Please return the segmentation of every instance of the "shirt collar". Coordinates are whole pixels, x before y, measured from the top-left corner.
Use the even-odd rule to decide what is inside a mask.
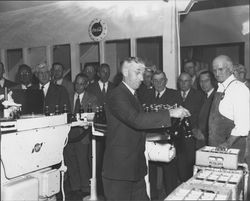
[[[2,86],[3,88],[4,83],[4,79],[3,77],[0,81],[0,86]]]
[[[26,88],[31,87],[31,84],[28,84],[27,86],[23,84],[21,84],[21,88],[24,89],[28,89]]]
[[[189,88],[186,92],[185,90],[185,96],[186,98],[187,96],[190,91],[190,90]],[[183,95],[184,91],[181,91],[181,95],[182,93]]]
[[[101,87],[103,87],[103,85],[104,83],[106,88],[108,85],[108,81],[106,82],[105,83],[100,80],[98,82]]]
[[[63,79],[64,78],[62,78],[58,80],[57,79],[56,84],[61,85],[62,85]]]
[[[161,97],[164,93],[166,91],[166,87],[165,86],[164,90],[160,91],[162,92],[154,91],[156,92],[155,95],[156,97],[159,92],[159,97]]]
[[[227,88],[227,87],[230,83],[232,81],[236,79],[233,74],[227,78],[222,84],[223,87],[226,88]]]
[[[207,91],[207,98],[209,98],[212,93],[213,93],[214,89],[213,87],[208,93]]]
[[[80,102],[81,102],[85,92],[79,93],[81,94],[76,93],[75,91],[74,100],[76,100],[78,96],[79,95]]]
[[[44,89],[48,89],[50,84],[50,82],[49,82],[44,85],[40,84],[42,83],[39,84],[41,90],[42,86],[44,86]]]
[[[133,89],[123,81],[122,80],[123,83],[129,90],[133,95],[135,94],[135,90]]]

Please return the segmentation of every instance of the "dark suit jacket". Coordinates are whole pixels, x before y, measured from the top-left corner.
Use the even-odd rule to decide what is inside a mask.
[[[110,90],[114,88],[114,86],[112,82],[108,82],[108,84],[107,91],[105,97],[104,94],[102,92],[99,84],[98,81],[93,82],[95,83],[89,84],[89,85],[87,89],[87,91],[91,93],[96,96],[98,101],[98,105],[104,105],[102,104],[106,103],[106,99],[107,95],[110,91]]]
[[[198,118],[198,127],[202,132],[204,134],[205,140],[206,145],[208,142],[208,122],[209,116],[211,105],[213,101],[214,95],[216,91],[216,89],[214,89],[214,90],[210,96],[208,97],[210,98],[206,98],[201,108]]]
[[[121,180],[137,181],[143,178],[146,174],[146,163],[144,154],[145,148],[145,134],[142,129],[145,129],[167,127],[171,125],[170,120],[169,111],[163,111],[148,113],[144,112],[140,104],[139,100],[136,98],[122,82],[118,87],[114,88],[109,94],[107,98],[107,103],[105,109],[106,110],[107,124],[106,149],[104,154],[103,175],[104,177],[112,179]]]
[[[173,89],[167,88],[166,89],[162,96],[158,99],[156,99],[155,95],[155,91],[154,93],[154,97],[152,99],[153,102],[151,103],[160,104],[166,104],[171,105],[171,106],[175,104],[180,105],[182,101],[182,100],[178,94],[178,91]]]
[[[197,128],[198,126],[198,118],[200,110],[204,101],[205,96],[204,95],[201,91],[191,88],[184,102],[182,101],[181,100],[181,104],[184,108],[188,109],[191,114],[190,119],[191,123],[193,128]],[[181,99],[181,91],[179,91],[179,95]]]
[[[137,90],[138,97],[140,101],[141,104],[146,104],[148,107],[152,102],[152,98],[154,98],[155,91],[153,87],[153,85],[151,88],[147,88],[145,84],[142,83],[138,89]]]
[[[49,107],[49,111],[50,113],[54,113],[55,111],[55,106],[58,105],[59,107],[60,112],[63,112],[64,107],[65,103],[67,105],[67,109],[69,112],[71,108],[68,94],[66,90],[63,86],[56,85],[51,82],[50,83],[45,99],[44,97],[44,107],[47,106]],[[36,84],[31,87],[33,89],[39,89],[39,84]]]
[[[11,81],[4,78],[4,82],[3,89],[5,87],[9,88],[13,87],[17,85],[17,83]]]

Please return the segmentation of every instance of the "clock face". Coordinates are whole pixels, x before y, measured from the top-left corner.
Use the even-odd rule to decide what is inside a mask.
[[[107,34],[107,25],[103,20],[99,19],[95,18],[97,19],[92,20],[92,22],[90,23],[88,31],[89,33],[90,38],[95,41],[101,41]]]

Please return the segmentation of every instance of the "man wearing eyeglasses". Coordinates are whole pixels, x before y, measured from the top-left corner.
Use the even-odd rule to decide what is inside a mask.
[[[138,58],[133,57],[123,60],[121,67],[121,71],[123,75],[123,81],[114,89],[108,94],[106,107],[105,105],[107,121],[106,149],[104,154],[103,169],[103,180],[105,196],[107,200],[149,200],[146,191],[146,186],[144,178],[147,172],[146,161],[144,153],[145,149],[145,136],[144,129],[161,128],[171,126],[170,117],[174,117],[181,118],[190,115],[188,111],[183,108],[179,108],[151,113],[144,112],[135,92],[139,87],[143,79],[143,75],[145,68],[144,62]]]

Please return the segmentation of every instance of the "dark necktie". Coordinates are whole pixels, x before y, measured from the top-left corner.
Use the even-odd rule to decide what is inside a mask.
[[[186,91],[183,91],[182,97],[183,101],[184,102],[186,98]]]
[[[103,83],[102,93],[105,95],[106,93],[105,87],[105,83]]]
[[[74,113],[78,113],[80,109],[80,97],[78,94],[78,96],[75,103]]]
[[[134,96],[138,101],[138,97],[136,91],[134,92]]]
[[[158,91],[156,98],[157,100],[160,99],[160,93]]]
[[[41,89],[43,92],[44,98],[46,95],[44,89],[44,84],[43,86],[42,84]]]

